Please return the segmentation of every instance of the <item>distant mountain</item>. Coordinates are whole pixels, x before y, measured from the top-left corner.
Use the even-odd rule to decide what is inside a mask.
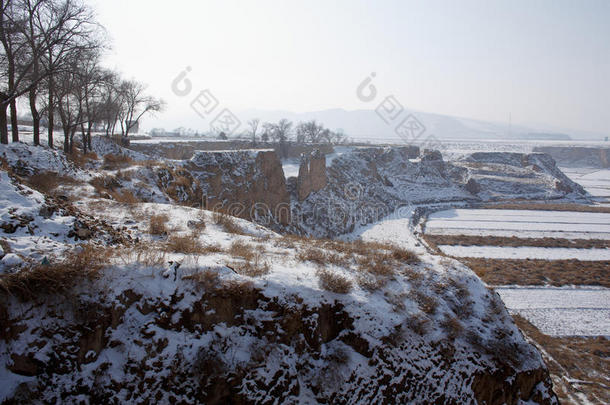
[[[343,129],[348,136],[357,140],[393,141],[401,138],[394,131],[401,119],[411,113],[427,128],[424,136],[433,135],[439,139],[457,139],[461,140],[478,139],[501,140],[521,139],[532,140],[562,140],[576,138],[603,139],[603,135],[587,133],[580,131],[559,131],[538,125],[527,126],[517,125],[511,126],[507,123],[497,123],[478,120],[410,110],[405,110],[392,125],[388,124],[373,110],[358,110],[330,109],[318,111],[300,113],[278,110],[260,110],[252,109],[240,111],[236,113],[243,123],[252,118],[259,118],[263,121],[270,121],[275,122],[284,117],[294,122],[306,121],[314,119],[331,129]]]
[[[531,128],[516,126],[509,128],[509,124],[500,124],[436,114],[405,110],[397,120],[387,123],[373,110],[359,110],[330,109],[318,111],[301,113],[287,111],[245,110],[238,113],[239,118],[244,122],[252,118],[259,118],[263,121],[276,121],[285,118],[295,122],[306,121],[314,119],[332,130],[341,129],[349,136],[357,140],[395,140],[400,138],[394,131],[396,127],[403,118],[410,114],[414,115],[426,128],[425,136],[433,135],[440,139],[479,139],[483,138],[498,139],[505,139],[515,136],[524,137],[535,130]]]

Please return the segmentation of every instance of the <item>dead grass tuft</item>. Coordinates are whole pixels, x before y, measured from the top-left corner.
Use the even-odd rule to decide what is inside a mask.
[[[321,269],[316,272],[319,280],[319,284],[322,289],[336,293],[342,294],[346,294],[350,292],[353,287],[353,283],[349,279],[344,276],[334,272],[329,271],[324,269]]]
[[[55,172],[47,171],[33,175],[27,178],[26,184],[32,188],[44,194],[52,195],[59,186],[72,185],[80,184],[81,182],[68,176],[62,176]]]
[[[224,228],[225,232],[233,234],[244,235],[244,229],[236,223],[233,217],[224,212],[225,211],[215,210],[213,216],[215,224],[220,226]]]
[[[100,247],[87,244],[79,247],[62,261],[48,265],[34,265],[11,274],[0,275],[0,289],[23,300],[31,300],[45,295],[66,293],[79,281],[87,279],[91,280],[97,278],[105,263],[103,260],[106,256]]]
[[[229,253],[234,256],[240,257],[248,261],[255,259],[255,252],[251,246],[241,241],[234,241],[231,245],[229,249]]]
[[[248,260],[244,262],[237,262],[231,263],[230,267],[239,274],[251,277],[259,277],[268,274],[270,271],[270,267],[267,262],[262,260],[261,254],[255,254],[252,259]]]
[[[173,235],[168,238],[166,245],[166,250],[170,252],[178,253],[191,254],[195,254],[205,252],[202,246],[198,240],[193,238],[190,236],[181,236]]]
[[[431,315],[435,313],[437,309],[438,305],[437,301],[434,297],[427,294],[417,289],[414,289],[409,292],[408,296],[417,303],[420,309],[426,314]]]
[[[110,154],[104,155],[104,162],[102,168],[106,170],[113,170],[122,168],[127,167],[133,164],[133,159],[126,155]]]
[[[159,214],[155,215],[152,215],[149,220],[149,234],[154,235],[166,235],[168,230],[167,227],[167,223],[169,222],[169,218],[167,214]]]
[[[462,332],[464,327],[460,321],[455,317],[446,314],[444,318],[441,322],[441,325],[447,334],[449,338],[453,340],[459,336]]]

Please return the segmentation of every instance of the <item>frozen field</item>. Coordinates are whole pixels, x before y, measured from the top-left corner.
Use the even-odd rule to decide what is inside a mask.
[[[472,258],[511,259],[533,259],[560,260],[577,259],[583,261],[601,261],[610,260],[610,249],[589,249],[567,248],[545,247],[513,247],[491,246],[480,246],[438,245],[439,249],[444,253],[450,256],[457,257]]]
[[[610,205],[610,169],[578,168],[560,168],[569,178],[583,186],[587,192],[593,196],[595,200],[601,203]]]
[[[547,237],[574,239],[610,239],[610,213],[543,211],[480,209],[451,209],[431,214],[426,225],[426,233],[430,234],[445,235],[515,236],[524,238]]]
[[[554,336],[610,336],[610,289],[591,287],[574,288],[546,287],[507,287],[495,289],[499,294],[510,312],[519,314],[525,318],[546,334]]]

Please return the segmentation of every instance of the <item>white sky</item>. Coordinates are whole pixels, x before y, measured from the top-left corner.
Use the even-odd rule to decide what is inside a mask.
[[[203,129],[199,117],[188,108],[191,97],[177,97],[170,89],[171,81],[187,66],[193,67],[189,76],[195,91],[209,88],[223,105],[236,110],[254,108],[302,112],[333,108],[357,109],[374,107],[359,100],[355,94],[356,87],[370,72],[376,72],[375,84],[382,94],[393,94],[407,107],[422,111],[507,123],[510,111],[514,123],[546,125],[560,129],[573,129],[609,134],[610,130],[610,0],[420,1],[367,1],[345,0],[269,1],[198,1],[90,0],[110,35],[114,48],[107,57],[108,65],[150,85],[150,92],[168,101],[168,110],[155,120],[147,119],[146,126],[184,126]]]

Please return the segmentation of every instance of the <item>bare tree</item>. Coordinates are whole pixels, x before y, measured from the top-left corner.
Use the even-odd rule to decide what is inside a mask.
[[[260,120],[256,118],[248,121],[247,123],[249,130],[248,132],[252,139],[252,144],[256,146],[256,138],[259,126]]]
[[[123,107],[119,117],[123,137],[126,138],[129,136],[130,130],[136,126],[142,116],[148,113],[153,113],[162,111],[165,104],[162,100],[149,96],[145,94],[146,86],[134,80],[122,82],[120,90]]]
[[[299,123],[296,128],[297,142],[302,143],[306,142],[317,143],[321,141],[324,128],[321,124],[317,124],[315,120],[312,120],[307,122]]]

